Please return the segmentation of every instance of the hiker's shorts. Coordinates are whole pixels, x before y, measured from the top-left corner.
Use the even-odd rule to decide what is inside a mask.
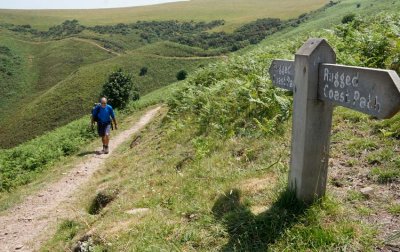
[[[100,137],[109,136],[110,134],[111,128],[111,124],[109,123],[104,124],[98,123],[98,134]]]

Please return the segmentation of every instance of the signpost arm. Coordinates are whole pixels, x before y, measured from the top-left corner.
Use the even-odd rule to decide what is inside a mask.
[[[294,100],[291,165],[289,176],[289,188],[295,191],[298,199],[307,202],[311,202],[317,198],[322,197],[325,193],[329,155],[330,136],[332,121],[333,105],[322,101],[318,99],[318,85],[319,63],[336,63],[336,56],[334,51],[324,39],[309,39],[298,51],[295,58]]]

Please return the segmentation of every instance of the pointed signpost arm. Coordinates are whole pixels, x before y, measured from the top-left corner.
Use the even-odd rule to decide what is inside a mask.
[[[400,79],[396,72],[392,70],[376,69],[360,67],[326,64],[321,64],[319,71],[319,86],[318,91],[320,100],[349,108],[375,117],[379,119],[385,119],[390,118],[396,114],[400,108]]]
[[[296,54],[295,59],[294,95],[293,128],[292,137],[291,160],[291,168],[289,174],[289,188],[295,191],[298,199],[306,202],[310,202],[324,195],[325,191],[329,156],[330,134],[332,122],[333,105],[330,103],[326,103],[318,99],[318,86],[319,64],[324,63],[336,63],[336,56],[334,51],[324,39],[309,39],[299,50]]]

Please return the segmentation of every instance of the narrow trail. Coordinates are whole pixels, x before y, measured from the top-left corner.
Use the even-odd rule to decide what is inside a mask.
[[[100,169],[107,159],[111,157],[116,147],[128,139],[129,137],[143,128],[154,118],[161,107],[158,107],[149,111],[137,122],[129,129],[124,131],[112,138],[109,155],[99,155],[93,154],[74,167],[63,177],[58,181],[45,187],[40,191],[28,197],[20,204],[7,211],[6,215],[0,216],[0,251],[34,251],[38,250],[45,240],[45,234],[53,230],[58,220],[72,215],[71,211],[64,208],[58,208],[58,206],[66,202],[71,201],[76,191],[84,184],[89,181],[93,174]]]
[[[106,48],[95,42],[91,40],[77,37],[74,37],[70,39],[73,40],[78,41],[90,44],[94,46],[95,46],[100,49],[108,52],[109,53],[113,54],[117,56],[120,56],[121,54],[114,51]]]

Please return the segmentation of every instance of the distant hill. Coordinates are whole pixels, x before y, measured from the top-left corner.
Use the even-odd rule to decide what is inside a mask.
[[[27,11],[21,10],[0,10],[0,23],[29,24],[40,29],[45,30],[51,26],[56,25],[68,19],[78,19],[85,25],[105,25],[121,23],[128,23],[138,21],[166,20],[205,21],[223,19],[227,21],[227,25],[222,29],[226,31],[231,31],[243,24],[257,19],[266,17],[286,19],[296,17],[302,14],[319,8],[328,3],[328,0],[239,0],[190,0],[192,1],[171,3],[159,5],[127,8],[88,10],[31,10]]]

